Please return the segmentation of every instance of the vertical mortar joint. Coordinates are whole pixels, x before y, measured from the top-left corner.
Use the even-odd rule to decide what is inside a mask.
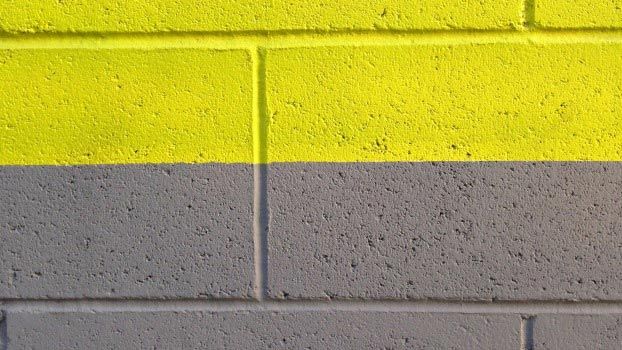
[[[534,332],[535,316],[521,316],[520,333],[520,350],[534,350]]]
[[[8,330],[6,316],[6,312],[0,310],[0,350],[8,350]]]
[[[525,0],[524,4],[523,15],[523,26],[525,30],[531,30],[535,29],[536,25],[536,0]]]
[[[253,215],[254,261],[255,276],[254,283],[254,296],[259,301],[265,300],[267,294],[268,258],[268,248],[267,244],[268,234],[268,221],[269,215],[268,211],[267,184],[268,178],[267,157],[267,140],[268,126],[266,100],[265,61],[265,51],[259,47],[254,49],[253,55],[253,138],[254,172]]]

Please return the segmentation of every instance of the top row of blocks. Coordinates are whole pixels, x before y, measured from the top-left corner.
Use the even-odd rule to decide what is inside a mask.
[[[526,17],[532,17],[537,26],[553,28],[622,28],[622,0],[535,0],[534,6],[529,6],[522,0],[485,0],[475,1],[449,0],[442,1],[434,0],[370,0],[366,1],[336,0],[297,1],[281,0],[129,0],[125,1],[113,0],[5,0],[0,2],[0,32],[17,33],[52,32],[127,32],[196,31],[353,30],[393,29],[398,30],[437,29],[504,29],[521,28],[527,22]],[[534,15],[525,15],[532,11]]]

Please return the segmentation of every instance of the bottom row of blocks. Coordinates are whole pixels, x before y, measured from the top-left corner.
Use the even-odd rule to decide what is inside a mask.
[[[342,311],[230,311],[216,312],[184,311],[178,312],[49,313],[6,313],[3,323],[1,349],[172,349],[204,348],[249,349],[281,348],[312,349],[513,349],[525,348],[544,349],[618,349],[622,338],[622,315],[540,315],[532,319],[533,334],[529,330],[525,341],[525,330],[521,331],[523,319],[520,315],[439,313]]]

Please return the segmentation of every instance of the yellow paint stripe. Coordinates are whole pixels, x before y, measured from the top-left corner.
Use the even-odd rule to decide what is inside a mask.
[[[1,165],[156,163],[252,162],[252,97],[253,91],[251,54],[245,51],[222,51],[206,49],[108,50],[81,50],[62,49],[58,50],[0,50],[0,161]]]
[[[266,88],[269,125],[268,162],[437,161],[507,161],[540,160],[547,161],[622,160],[622,45],[618,44],[483,44],[422,46],[294,48],[268,51],[266,59]]]
[[[207,1],[185,0],[65,0],[61,1],[41,0],[2,0],[0,4],[0,31],[17,32],[148,32],[171,31],[240,31],[263,30],[288,30],[389,29],[508,28],[519,27],[522,21],[522,0],[492,0],[474,1],[452,0],[421,0],[415,1],[393,0],[370,0],[366,1],[336,0],[295,1],[283,0],[211,0]]]
[[[622,79],[622,43],[527,44],[523,43],[449,44],[436,45],[407,45],[366,47],[344,46],[262,50],[253,56],[243,50],[181,49],[82,49],[0,50],[0,75],[5,79],[0,86],[0,165],[168,163],[202,163],[407,161],[543,160],[547,161],[622,160],[622,91],[619,83]]]
[[[535,3],[535,19],[537,24],[543,27],[566,28],[622,28],[622,0],[537,0]]]

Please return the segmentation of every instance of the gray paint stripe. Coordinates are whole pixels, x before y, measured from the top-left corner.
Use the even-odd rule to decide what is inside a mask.
[[[269,296],[279,298],[335,298],[491,300],[548,300],[591,299],[620,300],[618,268],[622,210],[619,197],[622,176],[621,163],[326,163],[273,164],[266,185],[271,208],[271,231],[269,239]],[[246,298],[252,295],[253,266],[252,217],[252,165],[129,165],[70,167],[0,167],[0,229],[6,249],[0,251],[0,300],[52,298]]]
[[[592,349],[620,349],[622,342],[622,315],[570,315],[548,314],[548,315],[537,316],[534,327],[534,338],[533,349],[579,349],[583,350]]]
[[[253,284],[253,236],[252,232],[253,165],[205,164],[201,165],[129,165],[54,167],[39,166],[23,167],[0,167],[0,232],[2,243],[0,254],[0,298],[79,298],[83,297],[106,298],[133,297],[160,298],[252,298]]]
[[[622,209],[622,163],[592,162],[501,163],[497,162],[465,163],[298,163],[271,165],[267,191],[270,205],[269,262],[269,296],[277,298],[318,298],[322,299],[367,298],[481,300],[575,300],[579,299],[614,300],[622,299]]]
[[[23,349],[82,349],[86,348],[135,349],[369,349],[509,349],[516,347],[520,318],[515,315],[498,315],[362,312],[309,312],[295,313],[273,312],[200,312],[178,313],[125,313],[45,313],[41,314],[19,313],[11,314],[8,326],[8,334],[12,346]]]

